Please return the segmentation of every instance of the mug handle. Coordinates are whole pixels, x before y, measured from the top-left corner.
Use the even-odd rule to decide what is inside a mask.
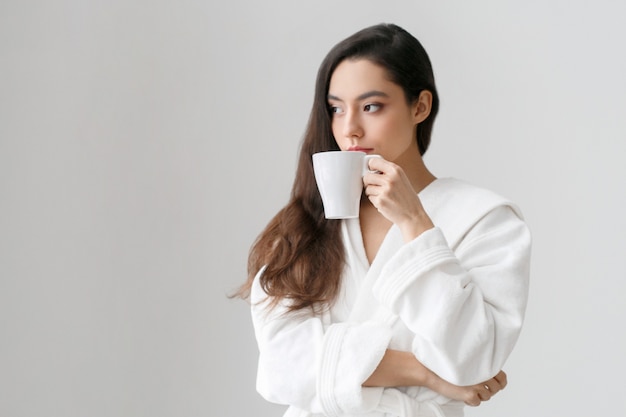
[[[363,175],[367,174],[368,173],[380,173],[379,171],[375,170],[370,170],[369,167],[369,160],[375,158],[383,158],[379,155],[374,154],[372,155],[365,155],[364,160],[363,158],[364,163],[363,168]]]

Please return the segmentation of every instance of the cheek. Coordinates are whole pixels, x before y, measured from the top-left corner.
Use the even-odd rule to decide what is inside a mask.
[[[378,135],[384,138],[397,138],[403,136],[404,132],[404,127],[399,120],[390,118],[382,121],[375,126],[375,129],[378,133]]]
[[[392,121],[387,126],[387,128],[394,132],[396,137],[402,137],[408,140],[412,140],[415,133],[415,125],[411,121],[404,118],[399,118]]]
[[[331,130],[334,138],[337,143],[338,143],[341,138],[341,128],[340,123],[336,120],[332,120],[331,123]]]

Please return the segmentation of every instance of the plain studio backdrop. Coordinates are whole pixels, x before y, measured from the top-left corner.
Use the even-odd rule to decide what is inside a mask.
[[[442,104],[426,162],[437,176],[462,178],[508,196],[520,205],[533,232],[532,282],[526,322],[517,346],[505,368],[510,381],[507,389],[479,408],[466,410],[468,416],[624,416],[626,289],[625,248],[626,69],[624,7],[619,1],[386,1],[246,2],[197,0],[31,1],[2,0],[0,4],[0,415],[9,417],[138,416],[279,416],[285,408],[267,403],[255,392],[257,350],[246,302],[226,298],[245,278],[247,255],[251,243],[289,196],[298,148],[312,102],[315,73],[328,49],[360,28],[382,22],[396,22],[418,37],[432,58]]]

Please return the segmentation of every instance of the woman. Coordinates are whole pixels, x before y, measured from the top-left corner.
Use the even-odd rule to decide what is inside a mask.
[[[422,157],[427,150],[439,102],[430,61],[424,49],[412,35],[396,25],[381,24],[361,30],[333,47],[319,68],[313,107],[301,150],[290,201],[270,222],[250,250],[248,278],[238,294],[251,300],[253,321],[260,352],[257,389],[268,401],[290,405],[285,416],[462,416],[464,404],[478,405],[506,386],[506,376],[501,370],[519,335],[527,300],[530,244],[530,235],[518,209],[509,201],[489,191],[450,178],[438,179],[425,167]],[[363,177],[364,190],[358,219],[325,220],[321,199],[315,183],[311,154],[328,150],[359,151],[382,156],[369,161],[371,172]]]

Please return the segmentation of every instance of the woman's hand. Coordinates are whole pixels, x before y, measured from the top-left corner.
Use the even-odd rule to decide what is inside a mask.
[[[423,232],[433,227],[432,222],[425,211],[410,181],[401,167],[393,163],[380,158],[372,158],[369,162],[369,169],[378,172],[366,174],[363,178],[365,193],[372,204],[383,216],[398,226],[402,233],[405,241],[413,240]]]
[[[457,386],[449,383],[436,376],[431,379],[428,384],[429,388],[447,397],[457,400],[462,401],[466,404],[472,406],[479,406],[483,401],[487,401],[507,385],[507,377],[504,371],[500,371],[496,376],[482,383],[470,386]]]

